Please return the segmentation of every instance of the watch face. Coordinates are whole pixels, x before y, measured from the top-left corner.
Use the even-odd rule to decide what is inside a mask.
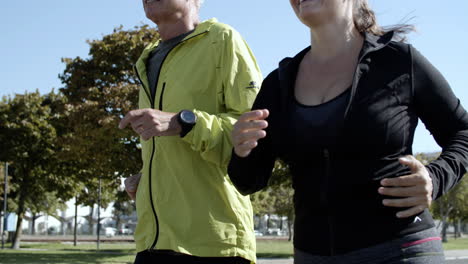
[[[192,111],[184,110],[183,110],[180,115],[181,118],[183,122],[190,124],[194,124],[196,121],[196,116]]]

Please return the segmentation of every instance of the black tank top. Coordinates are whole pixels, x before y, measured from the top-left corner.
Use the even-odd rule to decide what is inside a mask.
[[[301,104],[294,97],[291,111],[289,111],[290,115],[290,123],[293,127],[294,135],[290,135],[296,139],[294,141],[301,145],[301,148],[320,148],[334,145],[336,139],[343,121],[345,111],[350,95],[350,89],[348,88],[342,93],[331,100],[319,105],[311,106]]]

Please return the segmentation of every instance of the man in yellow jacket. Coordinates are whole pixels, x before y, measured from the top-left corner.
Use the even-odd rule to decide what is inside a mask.
[[[262,78],[256,60],[242,37],[232,28],[213,19],[199,23],[200,0],[143,0],[144,9],[147,17],[157,24],[161,40],[151,44],[144,50],[135,67],[142,85],[139,97],[139,109],[130,112],[121,120],[120,129],[130,125],[141,137],[143,165],[136,195],[138,222],[135,234],[137,253],[135,263],[252,263],[256,262],[252,210],[249,197],[241,195],[232,184],[227,174],[227,168],[232,148],[230,134],[234,123],[239,116],[250,109],[258,91]]]

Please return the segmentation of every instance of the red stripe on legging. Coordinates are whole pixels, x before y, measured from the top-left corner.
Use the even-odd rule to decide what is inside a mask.
[[[441,240],[441,238],[439,237],[431,237],[427,238],[411,242],[403,244],[402,247],[407,247],[420,244],[431,241],[437,240]]]

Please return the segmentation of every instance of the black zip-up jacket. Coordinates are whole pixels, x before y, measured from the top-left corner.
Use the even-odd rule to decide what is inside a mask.
[[[294,199],[296,216],[295,223],[294,246],[300,250],[319,255],[337,255],[373,245],[435,226],[427,209],[416,217],[397,219],[395,213],[403,209],[382,206],[383,195],[377,194],[381,179],[411,174],[409,169],[398,162],[398,158],[412,153],[413,138],[419,117],[443,149],[440,157],[426,166],[432,179],[434,189],[432,198],[436,199],[451,189],[465,174],[468,161],[468,115],[440,73],[417,51],[410,45],[392,41],[393,31],[380,37],[367,34],[360,54],[353,81],[350,97],[336,143],[325,148],[304,148],[292,135],[296,134],[287,117],[293,100],[294,86],[299,64],[310,47],[301,52],[293,58],[286,58],[264,81],[252,109],[269,109],[267,134],[247,158],[240,158],[233,153],[228,172],[232,181],[241,193],[250,194],[263,188],[267,185],[276,158],[281,158],[289,165],[293,179]]]

